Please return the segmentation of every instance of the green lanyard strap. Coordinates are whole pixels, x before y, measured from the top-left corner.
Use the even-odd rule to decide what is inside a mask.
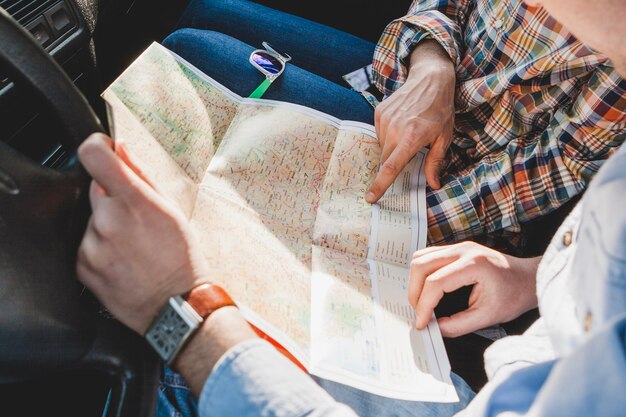
[[[267,90],[272,83],[269,79],[266,78],[249,96],[249,98],[261,98],[263,95]]]

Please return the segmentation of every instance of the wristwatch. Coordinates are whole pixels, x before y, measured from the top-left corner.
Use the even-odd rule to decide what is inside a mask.
[[[217,285],[205,283],[197,286],[185,294],[171,297],[145,333],[145,337],[150,344],[164,361],[169,365],[173,363],[184,345],[200,326],[207,317],[217,309],[227,306],[237,306],[224,289]]]

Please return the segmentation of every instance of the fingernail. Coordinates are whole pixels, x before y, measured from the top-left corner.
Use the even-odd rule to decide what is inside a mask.
[[[419,317],[416,313],[415,318],[415,326],[419,331]]]
[[[368,203],[372,203],[375,199],[375,196],[373,192],[368,192],[365,197],[365,199]]]

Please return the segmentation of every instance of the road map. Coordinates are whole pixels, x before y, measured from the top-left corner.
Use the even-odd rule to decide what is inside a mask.
[[[236,301],[246,319],[288,349],[310,373],[380,395],[407,400],[442,402],[458,401],[441,335],[434,318],[426,329],[418,332],[413,325],[414,313],[407,300],[409,265],[413,251],[426,246],[425,182],[422,171],[425,153],[417,154],[378,203],[370,206],[363,198],[379,167],[380,149],[373,125],[341,120],[303,106],[269,100],[241,98],[155,42],[104,92],[111,128],[116,143],[123,143],[150,183],[182,211],[192,223],[211,270],[211,279],[225,287]]]

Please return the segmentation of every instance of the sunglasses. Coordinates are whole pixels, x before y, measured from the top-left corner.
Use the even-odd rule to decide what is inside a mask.
[[[273,81],[281,75],[285,68],[287,62],[291,60],[291,58],[288,54],[280,52],[266,42],[261,43],[265,49],[258,49],[253,51],[249,58],[249,62],[263,74],[265,75],[266,79],[250,94],[249,98],[261,98]]]

